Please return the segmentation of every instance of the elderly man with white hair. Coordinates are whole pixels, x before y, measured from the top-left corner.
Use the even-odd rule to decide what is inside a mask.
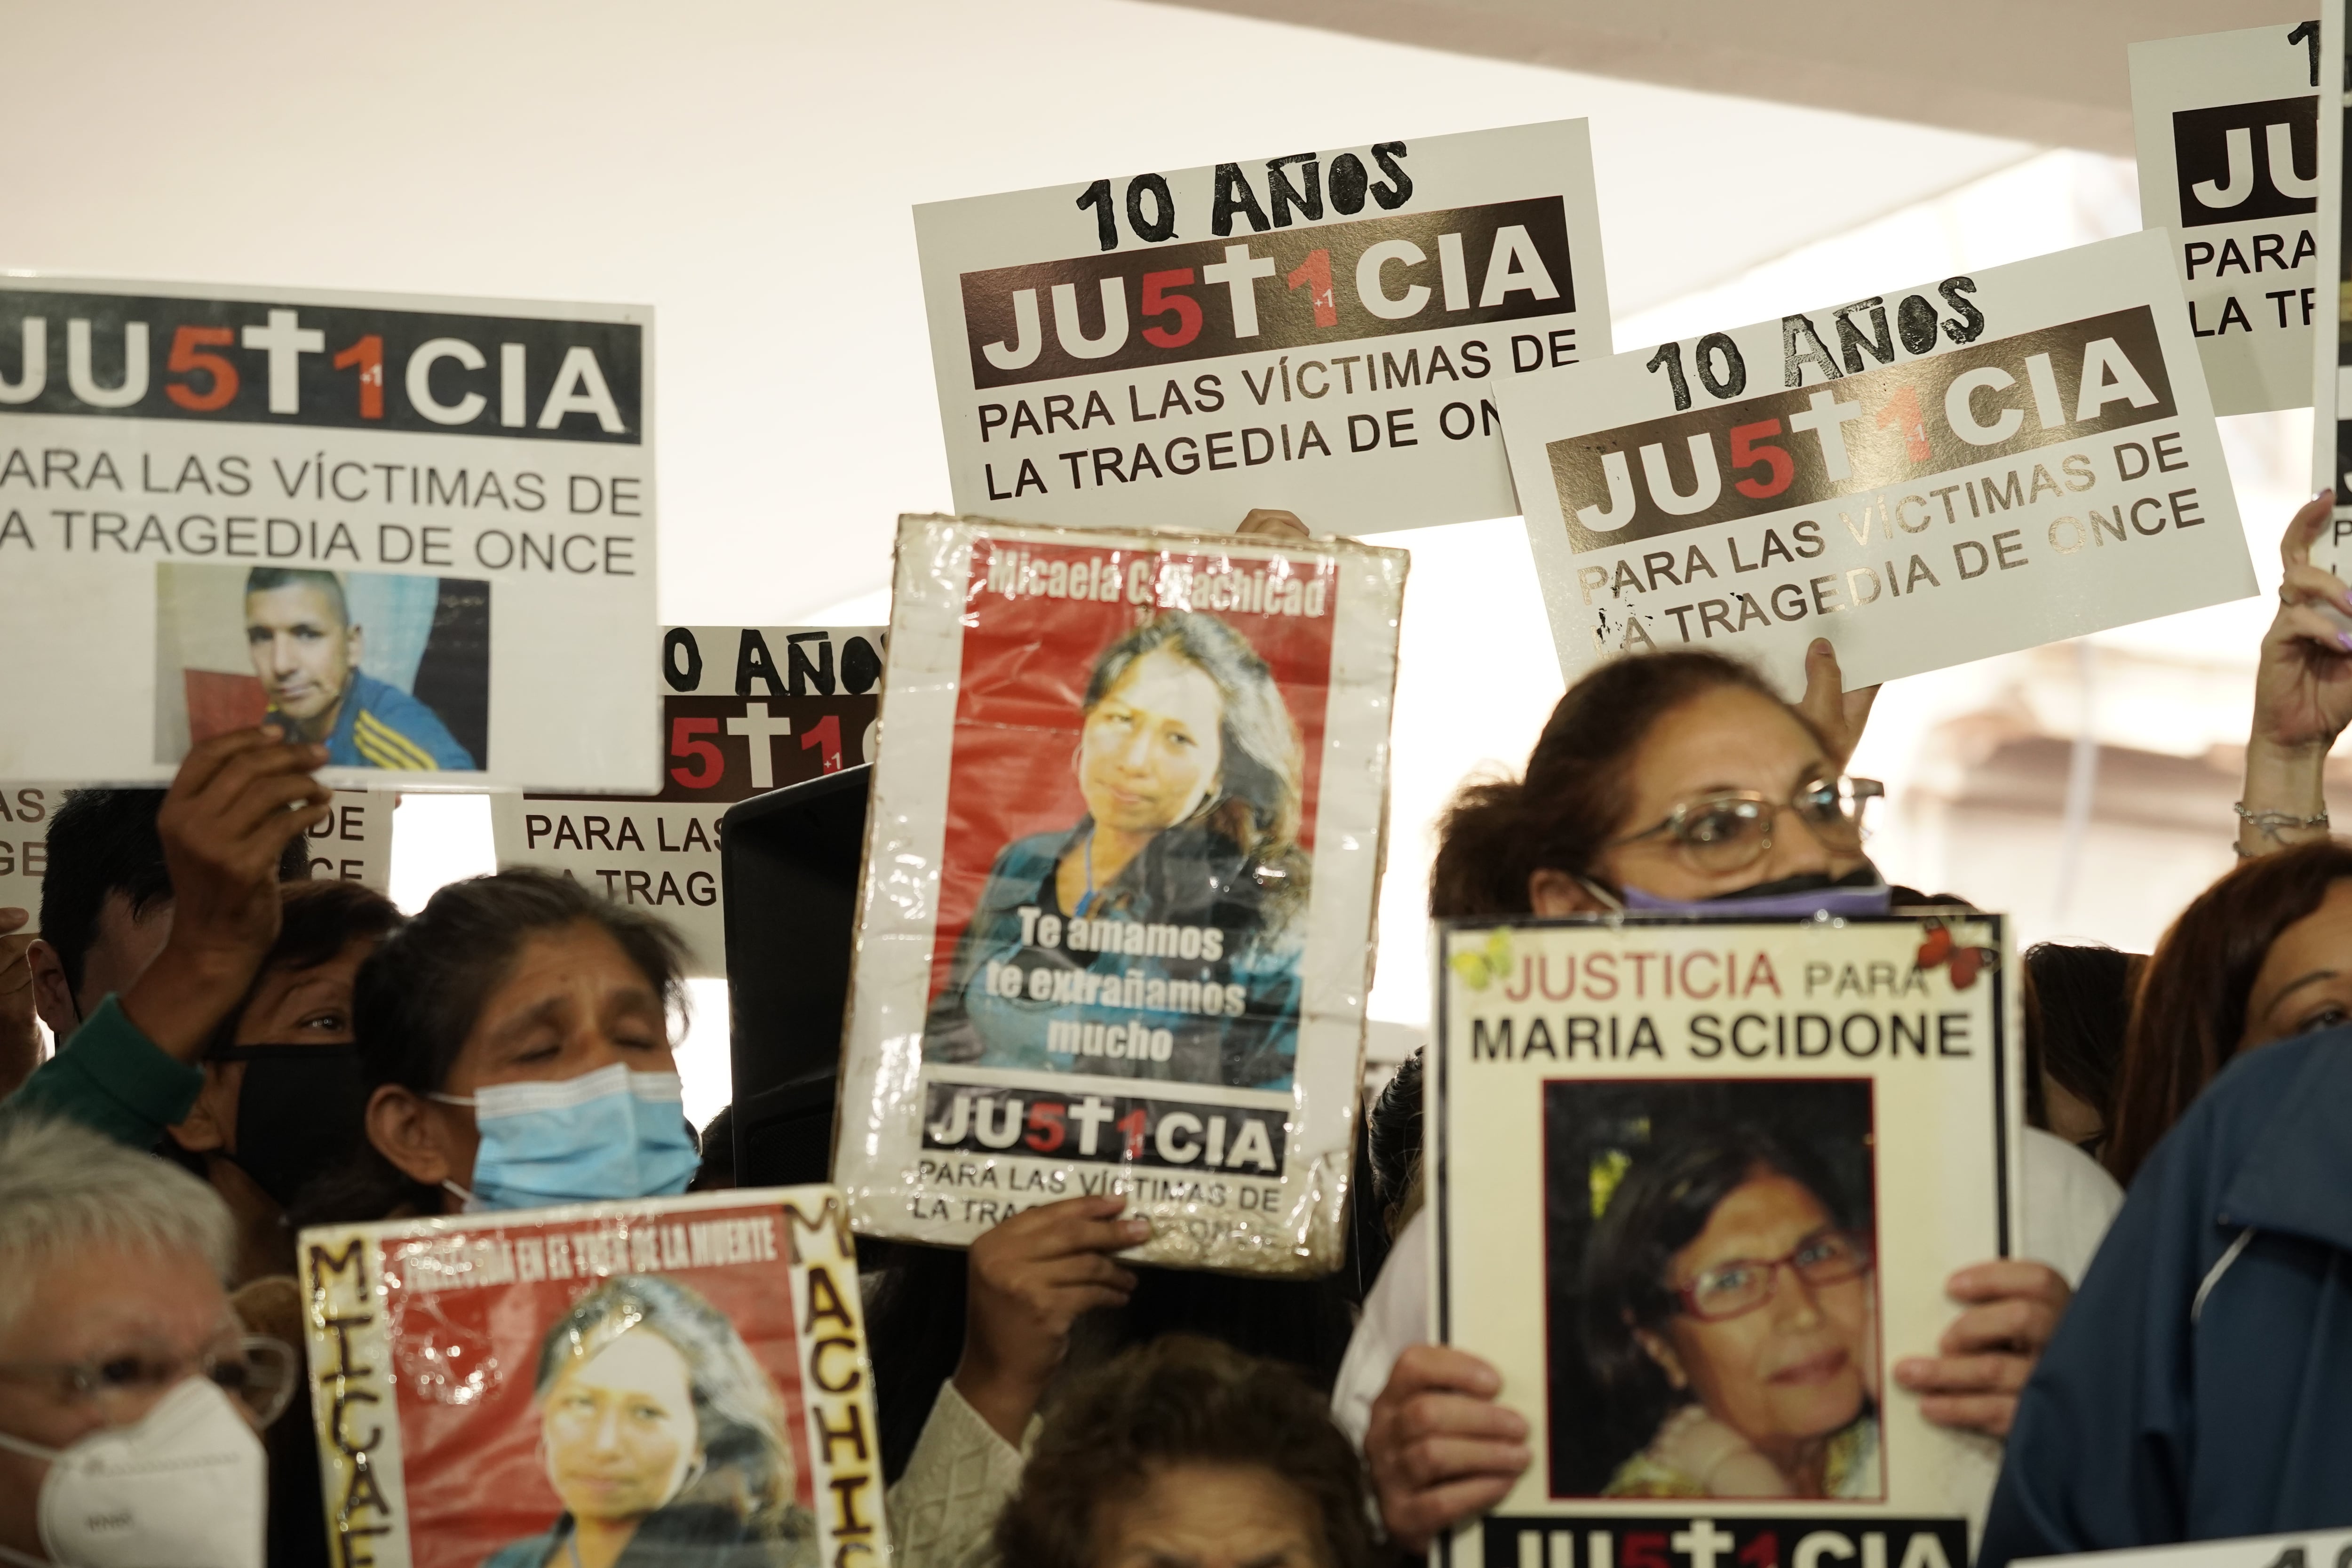
[[[232,1218],[219,1196],[184,1171],[68,1121],[26,1117],[0,1121],[0,1563],[70,1568],[261,1568],[265,1554],[266,1459],[257,1431],[281,1411],[296,1387],[296,1368],[283,1345],[243,1332],[221,1285],[232,1254]]]

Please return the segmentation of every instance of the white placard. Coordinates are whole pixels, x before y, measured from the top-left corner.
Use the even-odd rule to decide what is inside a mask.
[[[1444,1560],[1454,1564],[1878,1562],[1965,1568],[1973,1511],[1990,1489],[1998,1447],[1930,1423],[1887,1373],[1894,1358],[1932,1349],[1958,1310],[1945,1291],[1952,1270],[2012,1251],[2021,1094],[2003,920],[1891,917],[1829,922],[1613,919],[1440,926],[1436,1046],[1428,1087],[1435,1247],[1432,1313],[1439,1339],[1486,1359],[1501,1375],[1501,1399],[1528,1419],[1533,1461],[1494,1511],[1455,1531]]]
[[[2338,573],[2352,569],[2352,321],[2344,313],[2342,223],[2347,165],[2343,142],[2344,107],[2352,98],[2352,38],[2347,37],[2345,0],[2322,0],[2320,26],[2324,58],[2322,80],[2340,90],[2322,93],[2319,120],[2320,198],[2315,222],[2319,240],[2318,268],[2324,297],[2337,302],[2321,310],[2312,343],[2313,475],[2315,489],[2334,491],[2333,528],[2313,552],[2313,563]]]
[[[1069,530],[912,515],[900,520],[880,756],[871,796],[832,1172],[860,1232],[935,1244],[965,1245],[1013,1212],[1066,1196],[1119,1194],[1155,1228],[1136,1257],[1150,1264],[1306,1277],[1341,1262],[1384,814],[1404,552],[1352,542]]]
[[[2165,235],[2146,232],[1615,357],[1569,372],[1512,378],[1499,388],[1510,455],[1564,672],[1570,680],[1607,657],[1654,648],[1702,647],[1755,660],[1792,697],[1803,688],[1803,650],[1816,636],[1832,640],[1853,688],[2252,595],[2255,582]]]
[[[1291,509],[1318,529],[1357,533],[1507,515],[1517,510],[1497,434],[1492,386],[1517,372],[1605,357],[1611,332],[1586,121],[1570,121],[1129,175],[916,207],[916,226],[955,501],[961,511],[1061,524],[1233,529],[1253,507]]]
[[[664,918],[687,941],[690,974],[726,974],[719,820],[736,801],[874,760],[886,636],[882,627],[673,626],[660,632],[664,788],[653,796],[579,796],[500,792],[491,795],[494,840],[499,867],[533,866],[558,870],[593,889]]]
[[[2085,1568],[2342,1568],[2352,1562],[2352,1531],[2332,1530],[2266,1536],[2197,1542],[2151,1548],[2129,1549],[2014,1560],[2016,1568],[2053,1568],[2060,1564],[2079,1564]]]
[[[2148,229],[2168,229],[2217,416],[2301,406],[2308,400],[2312,324],[2327,317],[2317,231],[2320,183],[2317,22],[2314,21],[2132,44],[2129,50],[2143,223]]]
[[[310,830],[307,845],[310,878],[355,881],[379,892],[388,892],[393,823],[398,795],[389,791],[337,790],[328,819]],[[21,907],[33,914],[35,923],[24,929],[37,931],[50,822],[74,785],[47,783],[0,782],[0,908]]]
[[[0,279],[0,666],[43,674],[14,684],[0,711],[0,775],[164,783],[193,741],[277,715],[331,750],[330,783],[362,788],[396,769],[402,786],[647,788],[656,777],[654,672],[629,652],[656,617],[649,309],[10,276]]]

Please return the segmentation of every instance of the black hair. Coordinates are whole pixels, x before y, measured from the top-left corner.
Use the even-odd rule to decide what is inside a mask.
[[[352,1022],[362,1079],[370,1093],[393,1083],[425,1095],[442,1089],[480,1012],[510,970],[521,947],[535,935],[585,923],[614,938],[669,1009],[680,1005],[684,993],[682,942],[661,920],[604,899],[565,876],[532,868],[516,868],[450,883],[436,891],[422,910],[392,933],[362,966],[354,984]],[[319,1184],[317,1199],[295,1217],[298,1225],[381,1219],[403,1205],[429,1209],[439,1196],[400,1173],[370,1142],[355,1152],[352,1163]]]
[[[280,931],[246,994],[223,1020],[205,1053],[213,1058],[234,1042],[245,1011],[271,973],[310,969],[333,960],[355,942],[380,942],[399,927],[406,919],[388,898],[357,882],[323,879],[283,887]]]
[[[1782,1174],[1810,1190],[1841,1228],[1854,1226],[1853,1205],[1825,1163],[1801,1142],[1785,1141],[1756,1124],[1698,1121],[1677,1128],[1653,1149],[1637,1152],[1595,1222],[1584,1259],[1581,1292],[1585,1352],[1622,1453],[1644,1446],[1664,1415],[1683,1399],[1636,1338],[1636,1330],[1661,1331],[1679,1303],[1666,1282],[1672,1258],[1705,1229],[1717,1205],[1762,1169]]]
[[[40,900],[40,935],[57,952],[69,990],[79,995],[89,952],[98,941],[100,913],[110,895],[122,894],[135,920],[172,900],[173,891],[156,822],[166,792],[159,789],[82,789],[67,792],[49,826]],[[298,835],[289,841],[280,859],[279,879],[283,883],[309,880],[308,838]]]
[[[2028,1125],[2049,1128],[2043,1074],[2098,1114],[2103,1129],[2114,1122],[2116,1079],[2122,1064],[2137,973],[2144,959],[2101,944],[2041,942],[2025,952],[2024,1086]]]
[[[323,593],[331,600],[341,626],[348,630],[352,623],[344,584],[340,575],[334,572],[316,569],[257,566],[248,573],[245,591],[247,595],[291,587],[313,587]]]
[[[1365,1130],[1371,1175],[1370,1199],[1378,1205],[1384,1227],[1392,1238],[1411,1216],[1412,1194],[1422,1159],[1423,1131],[1423,1049],[1417,1048],[1401,1063],[1367,1113]]]

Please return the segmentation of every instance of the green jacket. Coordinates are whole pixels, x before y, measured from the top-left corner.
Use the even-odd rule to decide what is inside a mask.
[[[123,1013],[117,997],[110,994],[50,1059],[43,1064],[0,1109],[0,1116],[37,1115],[73,1121],[142,1152],[153,1149],[166,1128],[187,1118],[205,1080],[201,1068],[175,1060],[151,1041]]]

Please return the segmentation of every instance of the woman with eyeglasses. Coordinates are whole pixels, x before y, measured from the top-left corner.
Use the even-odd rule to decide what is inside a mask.
[[[1637,1157],[1602,1210],[1585,1254],[1582,1292],[1586,1353],[1611,1421],[1633,1446],[1601,1490],[1605,1496],[1874,1498],[1884,1492],[1878,1438],[1871,1243],[1821,1163],[1754,1126],[1685,1128]]]
[[[1834,650],[1819,639],[1811,647],[1804,700],[1788,704],[1754,668],[1714,654],[1682,650],[1612,659],[1579,680],[1557,704],[1521,777],[1467,784],[1441,820],[1430,910],[1436,918],[1575,915],[1624,909],[1707,915],[1866,914],[1942,900],[1889,888],[1864,851],[1864,812],[1881,786],[1843,775],[1875,690],[1843,693]],[[1479,1357],[1426,1342],[1425,1309],[1392,1316],[1386,1297],[1425,1298],[1426,1238],[1408,1225],[1366,1307],[1366,1322],[1415,1321],[1419,1333],[1351,1346],[1334,1398],[1344,1425],[1354,1408],[1391,1539],[1410,1552],[1501,1500],[1530,1461],[1526,1420],[1499,1401],[1500,1377]],[[2024,1162],[2030,1257],[1990,1260],[1956,1272],[1947,1289],[1961,1309],[1932,1355],[1909,1355],[1890,1369],[1931,1421],[2000,1437],[2089,1253],[2121,1195],[2090,1161],[2058,1140],[2028,1138]]]

